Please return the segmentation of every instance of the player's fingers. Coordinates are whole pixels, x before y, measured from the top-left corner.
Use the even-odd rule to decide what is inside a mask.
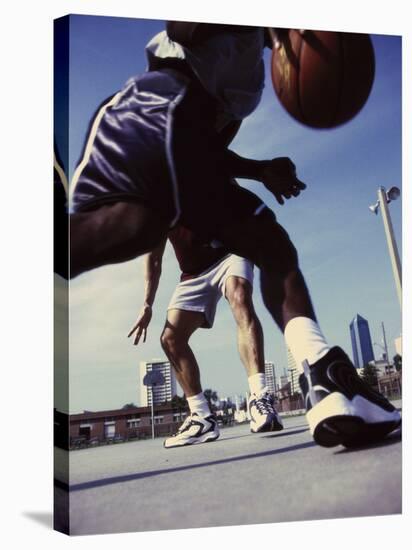
[[[279,192],[282,196],[286,198],[290,198],[291,195],[293,190],[293,183],[287,180],[284,180],[279,186]]]
[[[295,184],[298,188],[302,190],[306,189],[306,187],[307,187],[305,183],[304,183],[300,180],[296,178],[295,183]]]
[[[147,342],[146,341],[147,330],[146,327],[143,331],[143,343]]]
[[[139,327],[138,332],[137,330],[134,342],[134,345],[137,345],[139,342],[141,337],[142,331],[141,327]]]
[[[281,206],[282,204],[283,206],[284,202],[282,195],[279,193],[275,193],[275,197],[277,201]]]
[[[135,331],[137,327],[137,325],[135,325],[130,331],[127,336],[129,338]]]

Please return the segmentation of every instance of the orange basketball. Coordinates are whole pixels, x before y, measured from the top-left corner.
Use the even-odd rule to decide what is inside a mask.
[[[350,120],[362,109],[368,98],[373,85],[375,70],[374,49],[369,35],[343,32],[309,31],[288,30],[282,37],[279,48],[274,45],[272,55],[272,80],[275,92],[284,108],[298,121],[312,128],[333,128]]]

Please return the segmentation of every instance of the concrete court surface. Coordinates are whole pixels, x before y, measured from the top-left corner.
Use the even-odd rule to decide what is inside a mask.
[[[248,424],[222,430],[220,439],[212,443],[167,450],[162,447],[162,438],[70,452],[70,534],[75,535],[248,524],[392,514],[401,514],[401,438],[399,430],[390,435],[384,442],[368,448],[350,450],[340,447],[325,449],[314,444],[304,416],[284,418],[285,428],[282,432],[263,434],[250,434]]]

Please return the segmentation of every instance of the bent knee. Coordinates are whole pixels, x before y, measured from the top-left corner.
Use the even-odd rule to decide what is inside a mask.
[[[160,341],[162,348],[167,355],[175,355],[183,346],[187,344],[187,339],[183,336],[178,334],[174,331],[167,328],[161,333]]]
[[[166,329],[162,332],[162,333],[160,337],[160,343],[162,348],[167,355],[169,351],[173,346],[174,344],[174,337],[172,332]]]

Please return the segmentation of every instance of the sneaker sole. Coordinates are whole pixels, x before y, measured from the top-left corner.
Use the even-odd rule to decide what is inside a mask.
[[[348,448],[360,447],[377,442],[400,426],[402,420],[369,424],[359,417],[337,416],[328,419],[317,426],[314,432],[313,436],[316,443],[324,447],[333,447],[338,445],[342,445]]]
[[[312,434],[316,443],[325,447],[333,447],[341,444],[347,447],[361,446],[381,440],[401,424],[401,418],[398,411],[388,411],[358,395],[351,400],[336,391],[325,398],[308,411],[306,416]]]
[[[211,436],[207,434],[202,438],[195,438],[192,440],[186,440],[185,442],[181,443],[177,443],[173,445],[170,445],[166,446],[164,442],[164,445],[163,445],[165,449],[174,448],[188,446],[215,441],[219,438],[220,434],[219,434],[212,436]]]
[[[253,433],[260,433],[276,431],[280,431],[284,429],[284,428],[283,424],[282,424],[276,420],[274,420],[268,422],[264,424],[259,428],[255,430],[251,428],[250,431]]]

